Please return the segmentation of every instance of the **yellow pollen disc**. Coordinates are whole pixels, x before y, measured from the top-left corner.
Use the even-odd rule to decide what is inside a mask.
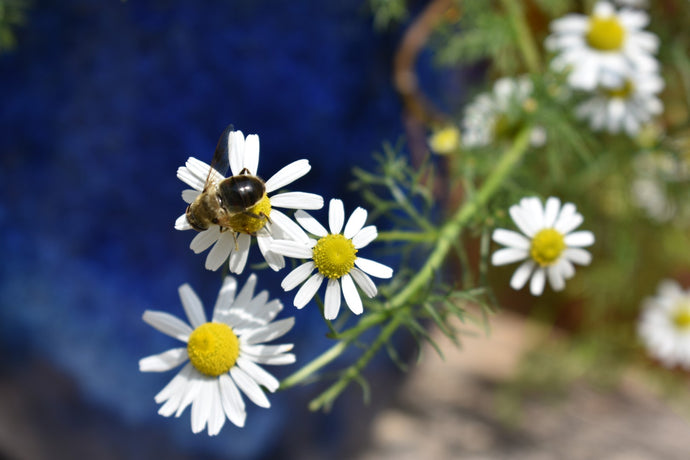
[[[342,234],[330,234],[318,240],[313,249],[313,260],[318,270],[322,275],[331,279],[337,279],[348,273],[354,266],[357,250],[350,239],[345,238]]]
[[[612,98],[628,99],[633,92],[634,88],[633,84],[630,80],[626,80],[621,87],[617,88],[604,88],[603,91],[605,95],[609,98],[614,99]]]
[[[555,229],[549,228],[539,231],[533,238],[531,243],[530,256],[541,266],[546,266],[550,265],[556,261],[566,247],[563,235]]]
[[[263,197],[256,205],[246,210],[246,212],[237,213],[229,218],[229,226],[235,231],[252,235],[264,227],[270,214],[272,208],[268,197],[265,193]]]
[[[234,366],[239,354],[239,340],[233,331],[228,325],[221,323],[210,322],[203,324],[195,329],[190,335],[187,345],[187,350],[189,358],[193,366],[201,373],[210,376],[218,376],[229,371]]]
[[[690,332],[690,303],[684,302],[678,306],[673,314],[672,319],[674,326],[679,330],[686,332]]]
[[[449,154],[458,149],[460,144],[460,132],[455,126],[448,126],[433,133],[429,140],[430,149],[435,153],[440,154]]]
[[[586,42],[593,48],[602,51],[615,51],[621,49],[624,41],[625,34],[625,30],[618,20],[614,17],[609,17],[603,18],[595,16],[590,18],[589,23],[589,29],[586,35]]]

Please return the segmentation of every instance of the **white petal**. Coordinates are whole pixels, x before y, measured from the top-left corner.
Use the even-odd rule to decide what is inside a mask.
[[[230,369],[230,374],[234,382],[247,397],[258,406],[266,408],[270,407],[270,403],[265,395],[257,383],[239,367],[236,366]]]
[[[279,381],[272,375],[249,359],[245,357],[240,356],[237,361],[237,365],[244,371],[257,383],[265,387],[271,392],[275,392],[279,386]]]
[[[553,227],[559,212],[560,208],[560,200],[556,197],[549,197],[545,203],[544,216],[544,220],[543,224],[545,228],[549,228]]]
[[[254,296],[255,289],[257,282],[257,278],[256,274],[251,274],[238,294],[234,302],[233,306],[239,308],[245,308],[251,301]]]
[[[235,248],[235,239],[236,237],[234,231],[229,230],[219,235],[218,240],[206,257],[205,266],[207,270],[215,271],[226,261],[228,257]]]
[[[286,291],[290,291],[303,282],[310,276],[315,267],[314,261],[309,261],[292,270],[283,280],[281,283],[281,287]]]
[[[185,311],[192,327],[196,328],[207,322],[205,313],[201,301],[191,287],[186,283],[179,287],[178,292]]]
[[[248,356],[255,362],[261,364],[281,365],[295,363],[295,356],[289,352],[294,348],[294,344],[264,345],[253,345],[243,344],[241,352],[243,356]]]
[[[286,192],[270,197],[270,202],[272,207],[276,207],[292,209],[320,209],[323,207],[324,201],[322,196],[314,193],[296,192]]]
[[[212,391],[209,387],[210,382],[205,379],[201,382],[201,387],[197,396],[192,403],[191,421],[192,433],[200,433],[205,427],[209,417],[210,413],[212,399],[211,392]]]
[[[331,234],[338,234],[341,232],[344,221],[345,216],[343,202],[338,199],[331,199],[329,205],[329,228]]]
[[[229,143],[229,162],[232,175],[238,175],[244,167],[244,148],[245,140],[242,131],[237,130],[230,133],[228,141]]]
[[[560,291],[564,289],[565,285],[565,280],[563,276],[561,271],[557,265],[553,265],[546,269],[546,273],[550,284],[554,291]]]
[[[311,168],[309,161],[305,159],[301,159],[293,162],[284,167],[276,173],[269,179],[265,182],[266,188],[266,193],[270,193],[283,187],[291,183],[300,178],[309,172]]]
[[[245,405],[242,399],[239,391],[229,375],[227,374],[221,374],[218,379],[218,384],[220,389],[221,403],[224,411],[229,420],[238,427],[243,427],[246,419]]]
[[[569,234],[565,236],[564,240],[565,244],[569,247],[586,247],[590,246],[595,243],[595,239],[593,233],[589,231],[577,231]]]
[[[190,189],[186,189],[182,191],[182,198],[185,202],[189,204],[193,203],[195,199],[199,196],[200,192],[197,190]]]
[[[525,211],[520,205],[514,205],[509,208],[509,213],[511,217],[522,233],[523,233],[529,237],[532,237],[537,231],[533,223],[530,221],[529,216],[525,216]]]
[[[221,401],[220,388],[217,379],[207,386],[207,390],[211,396],[208,420],[208,436],[216,436],[221,430],[225,422],[226,417],[222,405]]]
[[[294,326],[294,316],[273,322],[261,327],[255,329],[241,337],[242,343],[253,344],[268,342],[284,335]]]
[[[510,285],[513,289],[518,290],[522,288],[526,283],[530,276],[535,265],[535,263],[531,259],[526,261],[517,268],[510,280]]]
[[[172,369],[178,366],[187,360],[188,356],[186,347],[171,349],[159,354],[149,356],[144,358],[139,361],[139,370],[142,372],[164,372]]]
[[[187,342],[189,336],[193,330],[189,325],[177,317],[165,312],[159,311],[154,311],[146,310],[143,315],[143,320],[150,325],[161,332],[169,336],[184,342]]]
[[[237,245],[238,249],[234,251],[230,254],[229,264],[229,268],[232,273],[240,274],[244,270],[248,257],[251,240],[251,236],[241,232],[237,238]]]
[[[220,238],[220,226],[215,225],[204,231],[198,233],[192,240],[190,244],[190,248],[197,254],[202,252],[209,248],[213,244]]]
[[[363,227],[366,221],[368,213],[364,208],[358,207],[353,212],[348,220],[343,235],[344,233],[345,238],[352,239]]]
[[[257,233],[257,243],[262,254],[265,260],[271,269],[275,271],[279,271],[281,269],[285,267],[285,261],[282,255],[278,254],[270,250],[271,245],[274,240],[269,234],[265,234],[263,233]]]
[[[175,413],[175,417],[179,417],[192,402],[197,398],[203,382],[204,376],[192,366],[189,372],[189,376],[186,387],[185,387],[183,396]]]
[[[306,243],[310,241],[310,239],[300,226],[290,219],[287,215],[276,209],[272,209],[270,229],[274,238],[288,238],[294,241]],[[276,228],[280,231],[276,232]]]
[[[183,214],[177,218],[174,225],[174,228],[181,231],[193,229],[187,220],[186,215],[187,214]]]
[[[570,261],[580,265],[589,265],[591,262],[591,254],[586,250],[578,248],[568,248],[563,251],[562,257],[564,257]]]
[[[163,416],[168,417],[174,414],[177,410],[183,398],[185,397],[190,378],[193,371],[193,366],[191,363],[187,363],[182,369],[153,399],[159,404],[165,402],[165,404],[159,408],[158,413]]]
[[[349,274],[345,274],[341,279],[342,285],[342,291],[346,302],[348,306],[353,313],[357,315],[361,314],[363,311],[363,307],[362,303],[361,298],[357,290],[353,280]]]
[[[583,219],[582,215],[577,212],[575,206],[571,203],[564,204],[558,217],[554,225],[554,228],[563,234],[568,234],[582,223]]]
[[[218,317],[226,313],[231,307],[234,301],[237,288],[237,280],[231,276],[225,276],[222,286],[219,292],[213,312],[213,321],[216,321]]]
[[[306,230],[316,236],[323,237],[328,235],[328,231],[314,218],[308,213],[301,210],[295,211],[295,218],[300,225]]]
[[[492,235],[492,239],[496,242],[503,245],[513,248],[527,250],[530,248],[531,243],[529,239],[518,233],[510,230],[500,229],[495,229]]]
[[[294,306],[298,308],[302,308],[313,298],[321,284],[324,279],[323,275],[317,272],[310,277],[302,286],[298,291],[293,302]]]
[[[260,147],[259,136],[255,134],[251,134],[246,136],[244,147],[243,164],[243,168],[246,168],[250,174],[256,175],[258,174],[258,170]]]
[[[497,250],[492,255],[491,263],[495,266],[499,266],[509,264],[526,259],[529,254],[528,250],[509,247]]]
[[[352,237],[352,242],[355,248],[358,249],[365,247],[374,240],[378,237],[377,228],[373,225],[371,225],[363,228]],[[347,227],[346,230],[347,233]]]
[[[337,279],[329,279],[327,285],[325,299],[324,318],[328,320],[332,320],[336,318],[340,308],[341,302],[341,294],[340,285]]]
[[[393,269],[387,266],[369,259],[358,257],[355,260],[355,265],[363,271],[370,275],[378,278],[387,279],[393,277]]]
[[[530,291],[532,295],[537,296],[541,295],[543,292],[546,276],[544,267],[538,267],[535,271],[532,277],[530,284]]]
[[[354,267],[349,274],[366,295],[370,298],[374,297],[377,293],[377,289],[374,283],[369,276],[362,271]]]
[[[273,252],[289,257],[304,259],[311,259],[313,255],[312,248],[302,243],[288,240],[273,240],[270,247]]]

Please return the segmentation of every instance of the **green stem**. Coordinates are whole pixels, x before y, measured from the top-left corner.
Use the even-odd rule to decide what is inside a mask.
[[[401,231],[392,230],[394,231],[385,231],[379,232],[376,240],[380,242],[385,241],[394,241],[417,242],[430,242],[436,238],[435,232],[423,232]]]
[[[400,292],[389,301],[386,310],[369,314],[363,317],[356,326],[338,335],[341,340],[328,350],[282,382],[280,388],[285,389],[300,383],[342,354],[351,341],[360,336],[364,331],[381,323],[392,317],[372,346],[359,358],[357,362],[346,369],[342,377],[317,398],[310,403],[310,408],[320,408],[334,400],[359,373],[398,328],[404,316],[402,312],[395,311],[408,304],[417,292],[428,284],[444,261],[453,243],[460,235],[462,229],[473,215],[488,202],[491,197],[499,188],[527,150],[531,129],[529,125],[520,132],[509,150],[504,153],[495,168],[475,195],[459,209],[452,219],[441,228],[436,246],[422,268]]]
[[[526,66],[530,73],[536,74],[541,72],[541,66],[539,49],[536,44],[529,26],[525,18],[521,3],[515,0],[502,0],[504,7],[510,18],[516,40],[524,59]]]

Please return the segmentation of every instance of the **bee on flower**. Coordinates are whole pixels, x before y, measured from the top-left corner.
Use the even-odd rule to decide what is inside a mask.
[[[583,218],[572,203],[565,203],[562,207],[560,200],[555,197],[549,197],[544,206],[537,197],[522,198],[519,204],[509,207],[509,213],[521,233],[505,229],[495,229],[492,235],[494,241],[505,246],[492,254],[492,265],[499,266],[524,261],[515,271],[510,281],[510,286],[518,291],[530,280],[530,292],[536,296],[541,295],[547,279],[555,292],[564,289],[566,280],[574,276],[575,271],[574,264],[587,265],[591,262],[591,254],[583,248],[594,244],[594,234],[589,231],[573,231],[583,223]]]
[[[177,172],[177,177],[193,188],[182,191],[182,197],[189,205],[186,212],[176,220],[175,228],[179,230],[195,229],[200,232],[191,241],[190,248],[196,253],[200,253],[212,247],[205,261],[205,267],[209,270],[216,270],[228,259],[230,272],[241,274],[247,262],[252,236],[256,237],[259,249],[268,265],[276,271],[284,267],[284,257],[269,250],[273,238],[290,238],[301,229],[292,220],[276,208],[301,209],[319,209],[323,207],[323,198],[317,194],[301,192],[272,193],[304,176],[312,168],[307,160],[303,159],[290,163],[265,181],[256,176],[259,162],[259,135],[249,135],[245,138],[241,131],[231,131],[229,127],[221,136],[211,166],[191,156]],[[229,166],[232,177],[225,178],[224,174]]]
[[[281,337],[294,326],[294,318],[273,321],[283,307],[279,300],[269,301],[266,290],[254,295],[257,278],[253,273],[239,292],[236,279],[230,276],[225,278],[214,308],[211,321],[207,320],[202,303],[189,285],[182,285],[178,290],[189,324],[168,313],[160,311],[145,311],[143,320],[159,331],[187,345],[139,360],[139,367],[141,372],[165,372],[187,362],[174,378],[155,397],[155,401],[162,405],[157,413],[163,416],[180,416],[191,403],[191,428],[195,434],[207,427],[208,434],[212,436],[219,433],[227,419],[237,426],[244,426],[246,415],[245,405],[240,391],[259,407],[269,408],[270,403],[261,387],[273,392],[279,387],[279,381],[258,364],[285,365],[295,362],[295,357],[291,352],[292,344],[268,345],[264,343]]]
[[[294,306],[301,309],[313,298],[324,281],[327,282],[324,305],[324,317],[329,320],[335,319],[340,309],[342,295],[352,313],[359,315],[363,312],[363,305],[356,285],[370,298],[377,294],[377,289],[370,276],[386,279],[392,277],[394,271],[386,265],[359,256],[358,251],[364,248],[379,235],[374,225],[365,226],[368,211],[359,207],[352,213],[346,223],[343,202],[337,199],[331,199],[329,206],[329,231],[305,211],[296,211],[295,216],[298,223],[308,232],[317,237],[313,238],[303,231],[296,240],[274,240],[271,250],[283,256],[308,260],[289,273],[280,284],[284,290],[289,291],[302,284],[294,299]]]

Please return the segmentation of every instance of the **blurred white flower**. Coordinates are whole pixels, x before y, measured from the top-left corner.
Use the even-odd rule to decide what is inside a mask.
[[[660,66],[654,56],[659,46],[659,38],[650,32],[642,30],[649,22],[649,15],[644,11],[625,9],[617,11],[610,2],[601,1],[596,3],[591,15],[569,14],[552,22],[550,26],[552,33],[546,40],[545,46],[556,54],[550,65],[557,71],[569,70],[568,81],[573,88],[591,91],[598,87],[619,87],[625,79],[638,73],[648,74],[655,73]]]
[[[212,436],[219,433],[227,417],[233,424],[243,427],[246,417],[245,405],[239,390],[260,407],[269,408],[270,404],[261,386],[274,393],[280,382],[257,364],[281,365],[294,363],[296,357],[290,352],[293,344],[267,345],[263,344],[280,337],[292,329],[294,318],[272,321],[283,307],[279,300],[268,301],[268,294],[265,290],[254,296],[257,277],[252,274],[238,294],[236,279],[226,276],[215,305],[211,322],[207,322],[202,303],[188,284],[182,285],[178,291],[190,325],[169,313],[158,311],[145,311],[143,320],[164,334],[186,343],[186,347],[172,349],[140,360],[139,367],[141,372],[165,372],[187,362],[177,375],[155,397],[155,401],[162,405],[157,413],[163,416],[180,416],[191,403],[191,429],[196,434],[208,426],[208,434]]]
[[[595,91],[595,95],[581,104],[576,109],[576,115],[580,118],[589,119],[590,125],[593,131],[605,130],[611,133],[625,132],[632,137],[638,134],[643,124],[651,120],[653,116],[658,115],[663,112],[663,105],[657,94],[664,88],[664,81],[656,74],[634,73],[628,78],[622,81],[618,87],[598,87]]]
[[[588,265],[591,261],[591,254],[583,248],[593,245],[595,238],[591,231],[574,231],[584,220],[572,203],[565,203],[562,207],[559,198],[549,196],[544,207],[538,197],[522,198],[519,204],[510,207],[509,212],[514,222],[522,233],[504,229],[497,229],[493,231],[492,240],[507,247],[494,251],[491,264],[498,266],[525,260],[515,271],[510,282],[512,289],[520,290],[531,277],[530,291],[534,296],[542,295],[546,278],[556,292],[565,288],[565,280],[574,276],[575,269],[573,264]]]
[[[532,83],[526,75],[515,78],[500,78],[495,82],[491,93],[483,93],[477,96],[465,109],[462,124],[461,144],[467,148],[473,148],[486,146],[498,139],[509,137],[517,133],[520,127],[518,122],[521,112],[533,110],[530,106],[536,102],[531,97],[533,89]],[[543,145],[546,140],[545,130],[541,127],[533,127],[530,143],[534,148]]]
[[[657,359],[666,367],[680,366],[690,371],[690,291],[682,289],[678,283],[672,280],[664,280],[659,285],[657,295],[653,297],[645,299],[638,325],[638,333],[645,345],[650,355]]]

